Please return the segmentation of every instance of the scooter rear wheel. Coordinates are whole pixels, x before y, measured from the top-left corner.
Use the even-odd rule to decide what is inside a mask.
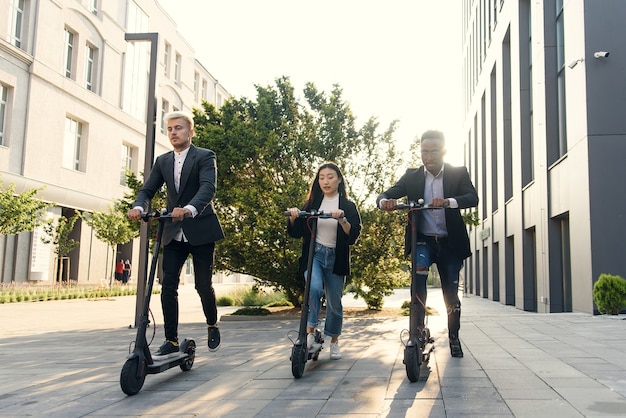
[[[128,395],[136,395],[141,389],[145,380],[146,374],[146,366],[145,361],[142,361],[138,358],[133,358],[126,361],[121,371],[120,378],[120,384],[123,392]]]
[[[405,348],[404,357],[404,361],[407,375],[408,379],[412,382],[418,381],[420,374],[420,369],[422,354],[422,349],[417,346],[410,346]]]
[[[182,371],[190,371],[194,363],[195,357],[195,353],[196,345],[194,340],[185,340],[181,347],[186,355],[187,353],[187,357],[180,367]]]
[[[307,348],[305,344],[299,345],[293,345],[291,358],[292,366],[292,373],[295,379],[302,377],[304,371],[305,365],[307,358]]]

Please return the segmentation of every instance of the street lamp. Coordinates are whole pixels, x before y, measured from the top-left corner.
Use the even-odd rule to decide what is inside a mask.
[[[147,98],[146,125],[146,133],[145,135],[146,143],[144,163],[144,179],[149,177],[154,158],[155,144],[156,104],[156,97],[155,93],[156,83],[156,73],[158,42],[158,33],[125,33],[125,40],[130,42],[143,41],[151,42],[150,55],[149,82]],[[149,228],[147,223],[142,222],[140,228],[140,245],[137,288],[136,302],[135,321],[134,326],[137,327],[140,321],[143,310],[143,305],[146,288],[145,278],[147,278],[149,246]]]

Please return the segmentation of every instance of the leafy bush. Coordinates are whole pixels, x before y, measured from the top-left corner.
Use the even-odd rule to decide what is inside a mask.
[[[270,315],[271,313],[268,309],[260,307],[243,307],[245,308],[241,308],[231,314],[234,315],[244,315],[263,316]]]
[[[617,315],[626,305],[626,280],[620,276],[602,273],[596,282],[593,287],[593,295],[594,301],[601,313],[613,315]]]
[[[217,306],[233,306],[235,305],[235,301],[233,297],[229,295],[225,295],[218,298],[216,302]]]

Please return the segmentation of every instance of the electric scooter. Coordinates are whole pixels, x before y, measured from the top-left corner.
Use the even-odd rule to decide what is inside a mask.
[[[120,383],[122,391],[128,395],[135,395],[141,390],[147,374],[156,374],[179,365],[182,371],[188,371],[192,368],[195,358],[196,345],[194,339],[186,339],[180,343],[178,352],[163,356],[152,356],[149,349],[149,344],[146,337],[146,331],[149,325],[149,307],[154,281],[163,231],[165,222],[171,222],[172,218],[171,214],[156,212],[142,215],[142,220],[146,222],[157,219],[159,223],[154,247],[152,261],[146,286],[142,313],[133,350],[127,358],[120,375]]]
[[[419,378],[421,365],[428,362],[431,354],[434,349],[434,339],[430,336],[430,331],[427,325],[426,307],[418,295],[417,288],[419,280],[427,280],[427,275],[418,274],[416,269],[418,253],[417,232],[417,212],[423,210],[444,209],[440,207],[430,207],[424,204],[423,198],[416,203],[411,201],[405,204],[401,203],[397,204],[396,210],[408,210],[407,214],[411,231],[411,298],[409,307],[410,311],[409,322],[409,330],[403,330],[400,339],[405,347],[403,363],[405,364],[406,372],[408,379],[412,382],[416,382]],[[408,332],[408,340],[403,339]],[[422,324],[421,318],[424,318],[424,323]],[[430,260],[425,263],[430,265]]]
[[[320,353],[323,348],[324,341],[322,332],[318,329],[315,329],[314,333],[316,349],[311,352],[307,346],[307,320],[310,307],[309,305],[310,285],[312,273],[312,265],[314,256],[317,225],[317,219],[322,218],[333,218],[330,214],[315,210],[309,211],[299,211],[298,217],[306,218],[307,225],[311,234],[310,246],[308,252],[307,267],[299,327],[298,331],[292,331],[287,335],[293,344],[292,352],[290,358],[292,365],[292,373],[295,379],[302,377],[307,360],[317,361]],[[291,336],[297,332],[297,338],[294,340]],[[286,217],[291,215],[290,211],[285,211]]]

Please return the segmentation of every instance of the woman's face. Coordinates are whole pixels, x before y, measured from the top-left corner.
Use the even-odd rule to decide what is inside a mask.
[[[318,179],[319,185],[321,189],[325,196],[330,197],[334,197],[338,192],[338,188],[341,181],[336,171],[330,168],[325,168],[320,170]]]

